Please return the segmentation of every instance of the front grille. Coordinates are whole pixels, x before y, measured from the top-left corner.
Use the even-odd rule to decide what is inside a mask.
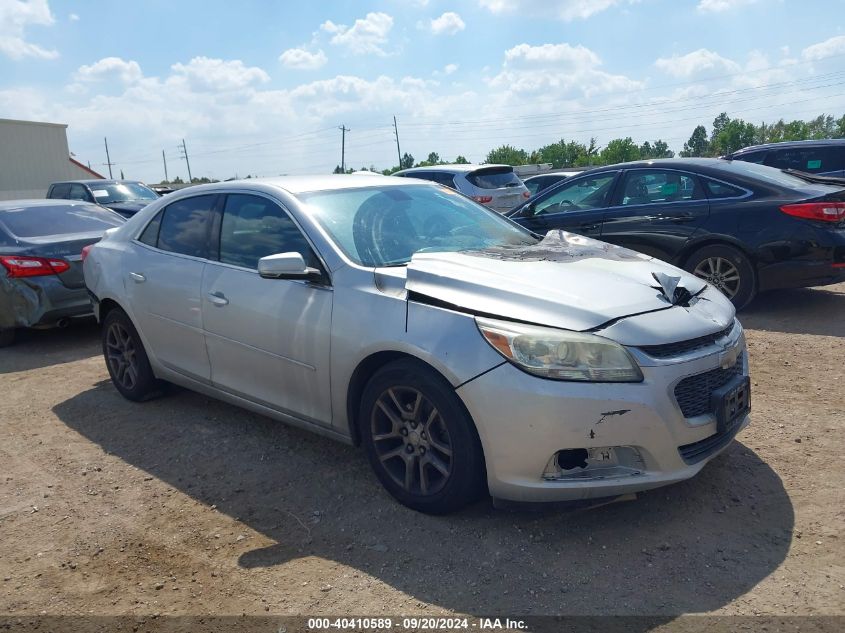
[[[725,446],[730,443],[737,433],[741,425],[737,424],[721,433],[717,433],[697,442],[681,446],[678,449],[683,460],[688,464],[694,464],[705,459]]]
[[[645,353],[654,358],[664,358],[677,356],[702,349],[712,344],[719,339],[729,335],[734,327],[734,321],[723,330],[715,333],[683,341],[673,343],[649,346],[641,346],[640,349]]]
[[[685,418],[711,413],[711,392],[723,386],[736,376],[743,374],[746,354],[744,352],[738,356],[735,366],[727,369],[718,368],[699,374],[685,378],[679,382],[674,391],[676,400]]]

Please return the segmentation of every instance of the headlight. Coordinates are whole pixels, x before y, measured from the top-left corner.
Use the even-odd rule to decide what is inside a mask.
[[[573,381],[608,382],[638,382],[644,379],[636,362],[623,346],[611,340],[590,334],[481,318],[477,317],[476,322],[481,333],[490,345],[512,363],[531,374],[550,379]]]

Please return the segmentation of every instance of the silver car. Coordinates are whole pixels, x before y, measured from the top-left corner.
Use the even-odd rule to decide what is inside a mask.
[[[429,180],[456,190],[478,202],[501,213],[509,211],[529,198],[531,194],[510,165],[487,164],[483,165],[463,164],[447,164],[425,167],[417,167],[395,172],[392,176]]]
[[[115,388],[130,400],[144,400],[162,392],[165,380],[363,448],[383,486],[402,503],[423,512],[440,513],[458,509],[488,491],[497,502],[546,502],[610,497],[661,486],[692,477],[748,424],[749,394],[748,363],[743,331],[727,298],[705,282],[665,263],[619,247],[559,231],[540,239],[502,216],[440,185],[388,177],[341,175],[227,182],[193,187],[154,202],[92,248],[84,264],[85,279],[103,326],[103,353]]]

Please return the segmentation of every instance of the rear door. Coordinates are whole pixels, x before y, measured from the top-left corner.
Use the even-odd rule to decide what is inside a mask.
[[[213,213],[218,199],[218,195],[200,195],[178,200],[165,207],[149,222],[137,240],[131,242],[130,251],[125,259],[124,282],[129,302],[138,327],[150,348],[150,352],[166,367],[200,381],[209,382],[211,373],[203,333],[201,292],[203,273],[208,255]]]
[[[324,282],[262,278],[257,271],[258,259],[273,254],[298,251],[312,268],[324,269],[308,241],[289,214],[273,199],[253,194],[228,194],[226,198],[220,223],[218,259],[207,264],[203,277],[202,296],[203,322],[213,384],[229,392],[300,418],[326,425],[331,423],[329,360],[333,292],[324,271]]]
[[[514,219],[527,228],[539,234],[558,229],[596,238],[600,237],[605,211],[619,173],[618,171],[609,171],[598,174],[571,179],[560,186],[548,192],[540,192],[536,201],[530,204]]]
[[[709,215],[709,204],[698,177],[691,173],[669,169],[645,168],[624,170],[613,197],[613,202],[606,212],[601,232],[601,239],[670,262],[678,255],[692,235],[703,225]]]

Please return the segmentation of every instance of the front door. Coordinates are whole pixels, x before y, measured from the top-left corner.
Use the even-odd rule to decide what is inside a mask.
[[[541,193],[537,201],[525,209],[518,219],[520,223],[535,233],[544,234],[551,230],[560,229],[590,237],[598,238],[601,234],[604,212],[618,172],[612,171],[586,177],[581,177],[568,181],[560,187],[545,195]]]
[[[324,283],[262,278],[256,270],[260,257],[287,252],[300,252],[311,267],[322,268],[309,243],[286,211],[273,200],[257,195],[231,194],[226,197],[219,229],[219,258],[207,264],[202,281],[202,310],[212,383],[226,391],[283,412],[328,426],[331,422],[329,367],[331,317],[333,293],[326,277]]]

